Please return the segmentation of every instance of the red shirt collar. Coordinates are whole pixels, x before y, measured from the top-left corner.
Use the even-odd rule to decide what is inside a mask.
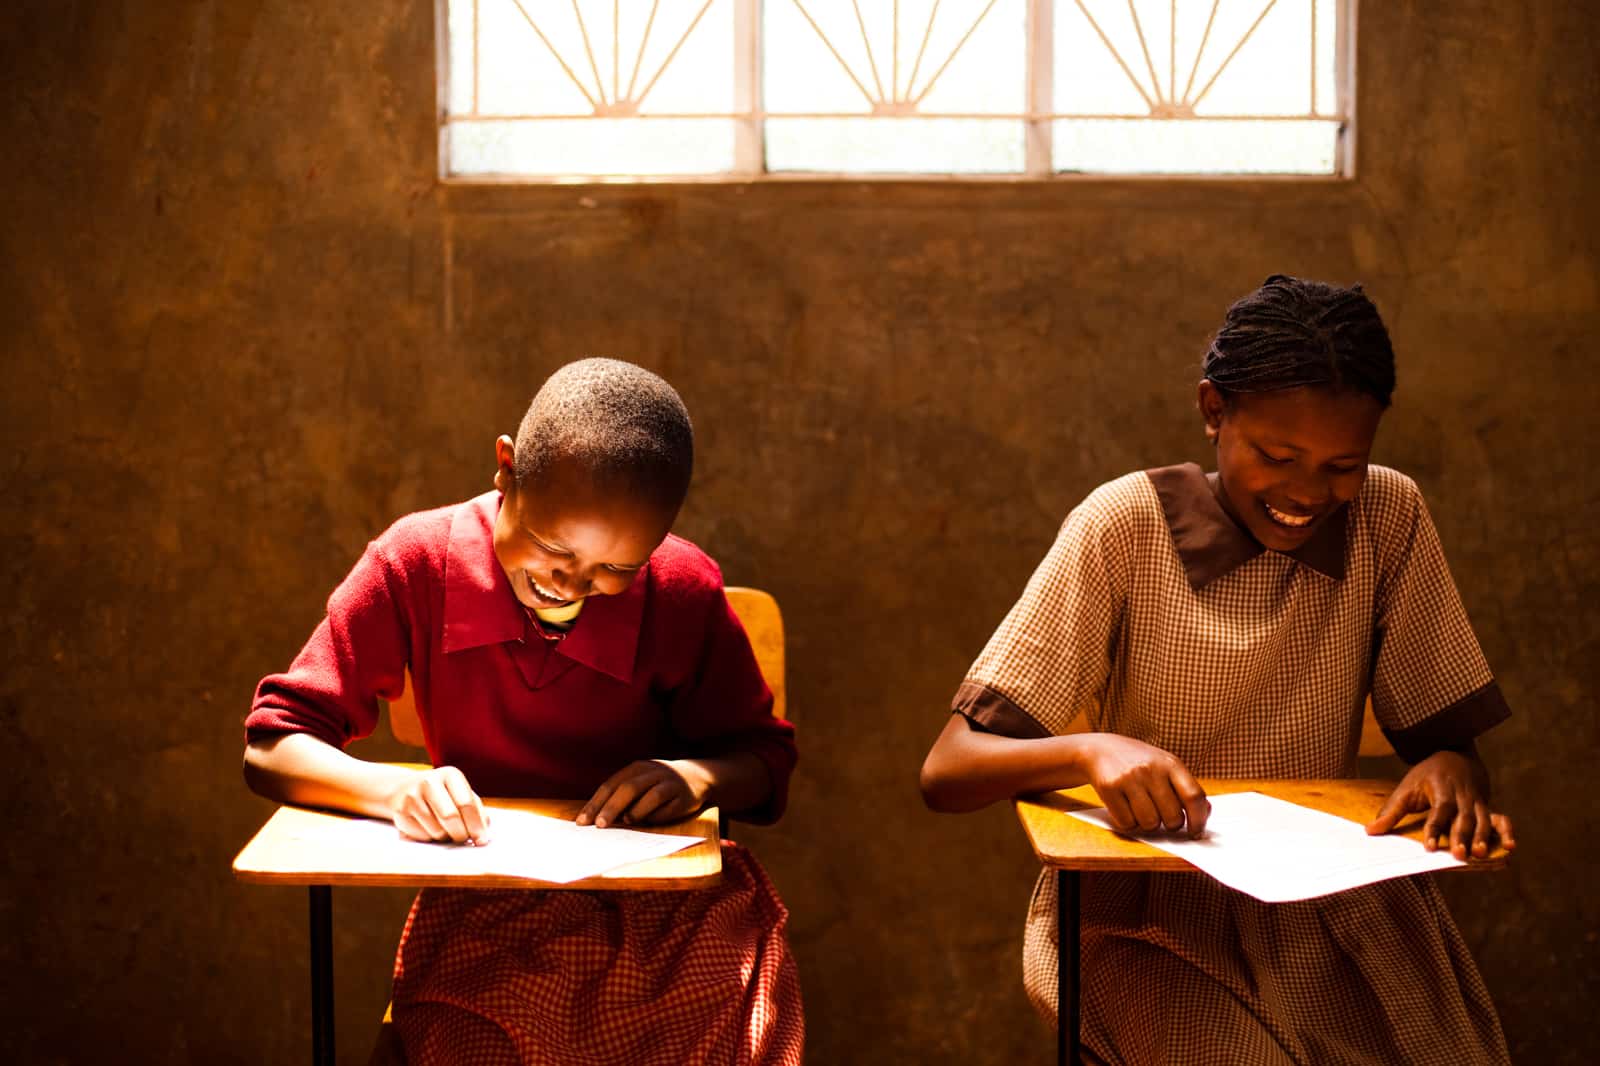
[[[445,654],[498,643],[545,639],[516,597],[493,549],[493,527],[501,501],[500,493],[491,491],[460,505],[452,518],[445,563],[442,649]],[[620,594],[590,596],[574,626],[555,644],[555,650],[566,657],[625,683],[631,681],[651,569],[647,563],[626,591]]]
[[[1192,588],[1197,591],[1267,550],[1224,510],[1204,471],[1197,464],[1189,463],[1146,471],[1158,496],[1177,551]],[[1303,546],[1285,554],[1333,580],[1342,580],[1345,573],[1345,553],[1349,506],[1345,505],[1331,515]]]

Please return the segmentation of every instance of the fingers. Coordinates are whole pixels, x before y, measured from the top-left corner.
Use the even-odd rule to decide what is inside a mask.
[[[624,820],[630,823],[646,823],[672,820],[688,812],[683,809],[689,799],[685,790],[676,786],[676,782],[669,779],[663,779],[656,782],[635,801],[624,816]]]
[[[460,817],[467,840],[477,844],[488,840],[488,813],[481,800],[471,788],[464,775],[453,767],[448,767],[441,774],[441,779]]]
[[[630,764],[612,775],[598,788],[575,818],[575,822],[580,825],[588,825],[593,823],[599,813],[610,800],[617,789],[631,774],[635,773],[637,764]]]
[[[619,771],[601,785],[575,819],[578,825],[593,824],[597,827],[604,828],[620,820],[633,803],[652,787],[658,778],[659,764],[648,762],[636,762]]]
[[[1210,812],[1210,803],[1203,789],[1187,770],[1181,767],[1173,775],[1173,784],[1181,801],[1188,832],[1191,837],[1196,838],[1203,836]]]
[[[454,843],[475,842],[483,838],[485,818],[480,801],[459,771],[452,767],[445,767],[424,777],[419,791],[432,817],[432,826],[437,826],[441,833],[432,838],[439,841],[447,839]]]
[[[403,836],[411,839],[436,842],[475,843],[487,841],[488,813],[481,800],[458,769],[446,766],[423,771],[408,779],[404,785],[389,801],[392,821]]]
[[[696,795],[678,771],[660,761],[639,761],[616,773],[600,787],[574,819],[578,825],[592,824],[599,828],[618,823],[638,823],[670,821],[688,814],[697,804]]]
[[[399,808],[394,812],[393,821],[400,833],[407,838],[422,841],[439,841],[447,838],[447,834],[419,793],[410,792],[401,800]]]
[[[1162,818],[1157,805],[1149,791],[1143,788],[1136,788],[1129,790],[1127,797],[1136,829],[1145,832],[1152,832],[1162,827]]]
[[[1437,850],[1440,846],[1449,842],[1449,828],[1454,821],[1457,813],[1457,805],[1453,798],[1434,804],[1430,809],[1423,828],[1422,842],[1426,850],[1431,852]]]
[[[1501,845],[1507,852],[1515,849],[1515,841],[1513,833],[1512,821],[1509,816],[1492,812],[1490,819],[1494,830],[1499,839]]]
[[[1391,832],[1404,816],[1427,807],[1427,799],[1403,781],[1390,794],[1372,821],[1367,824],[1366,831],[1369,835],[1379,835]]]
[[[1108,790],[1101,795],[1111,821],[1118,830],[1126,833],[1166,831],[1177,832],[1187,830],[1190,836],[1201,836],[1210,812],[1210,806],[1203,790],[1186,772],[1180,770],[1173,780],[1162,779],[1150,785],[1136,785],[1117,790]]]
[[[1471,839],[1470,852],[1473,858],[1487,858],[1492,845],[1491,836],[1493,829],[1487,804],[1478,801],[1474,806],[1475,829]]]
[[[1131,833],[1138,829],[1138,822],[1132,812],[1127,800],[1120,791],[1107,789],[1101,793],[1101,799],[1106,805],[1108,815],[1114,827],[1120,832]]]
[[[1470,796],[1458,793],[1454,799],[1455,816],[1451,823],[1449,838],[1449,846],[1451,853],[1455,858],[1465,861],[1469,853],[1470,844],[1476,832],[1476,805]]]

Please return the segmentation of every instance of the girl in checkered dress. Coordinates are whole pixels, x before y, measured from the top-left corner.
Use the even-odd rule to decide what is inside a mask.
[[[342,809],[392,821],[401,834],[415,839],[496,844],[480,795],[587,799],[576,820],[599,827],[674,821],[712,804],[745,821],[773,821],[781,814],[795,757],[792,725],[772,715],[773,699],[722,588],[720,570],[700,549],[668,532],[688,489],[693,430],[678,394],[654,374],[614,360],[584,360],[558,370],[535,397],[516,436],[496,439],[494,490],[460,504],[405,516],[374,540],[329,601],[326,616],[288,671],[262,680],[247,724],[246,776],[253,789],[280,801]],[[723,881],[709,890],[636,892],[423,890],[415,902],[396,955],[393,1021],[412,1063],[566,1066],[799,1066],[805,1034],[797,973],[785,936],[787,910],[759,863],[737,844],[723,842]],[[408,679],[434,768],[423,770],[357,760],[341,749],[376,726],[379,699],[396,700]]]
[[[1412,766],[1367,828],[1387,833],[1408,813],[1426,811],[1425,844],[1470,860],[1513,845],[1511,820],[1490,808],[1489,776],[1473,740],[1509,713],[1466,617],[1422,496],[1410,478],[1367,461],[1395,382],[1392,348],[1376,309],[1362,292],[1277,275],[1232,307],[1206,355],[1198,402],[1218,460],[1213,474],[1191,464],[1133,473],[1100,487],[1067,516],[1053,547],[958,689],[952,714],[923,764],[923,795],[934,810],[967,811],[1019,794],[1092,784],[1122,830],[1203,832],[1210,807],[1196,778],[1353,777],[1366,699],[1394,747]],[[1083,1050],[1089,1059],[1117,1063],[1506,1063],[1507,1048],[1485,986],[1430,877],[1401,878],[1309,901],[1266,905],[1200,874],[1111,874],[1083,876]],[[1057,960],[1055,878],[1039,877],[1025,931],[1024,984],[1036,1008],[1055,1022]]]

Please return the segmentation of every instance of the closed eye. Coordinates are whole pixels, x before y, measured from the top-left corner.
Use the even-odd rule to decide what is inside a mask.
[[[1268,462],[1277,465],[1283,465],[1293,462],[1293,457],[1281,457],[1275,456],[1263,449],[1257,446],[1256,451]]]
[[[529,536],[536,547],[548,554],[566,557],[570,557],[573,553],[569,550],[555,547],[543,541],[539,538],[530,533]]]

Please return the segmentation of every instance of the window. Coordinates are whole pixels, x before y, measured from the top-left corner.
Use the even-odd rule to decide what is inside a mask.
[[[1047,178],[1063,174],[1349,173],[1354,0],[437,0],[441,14],[441,165],[447,178],[524,180],[749,179],[770,176],[952,175]]]

